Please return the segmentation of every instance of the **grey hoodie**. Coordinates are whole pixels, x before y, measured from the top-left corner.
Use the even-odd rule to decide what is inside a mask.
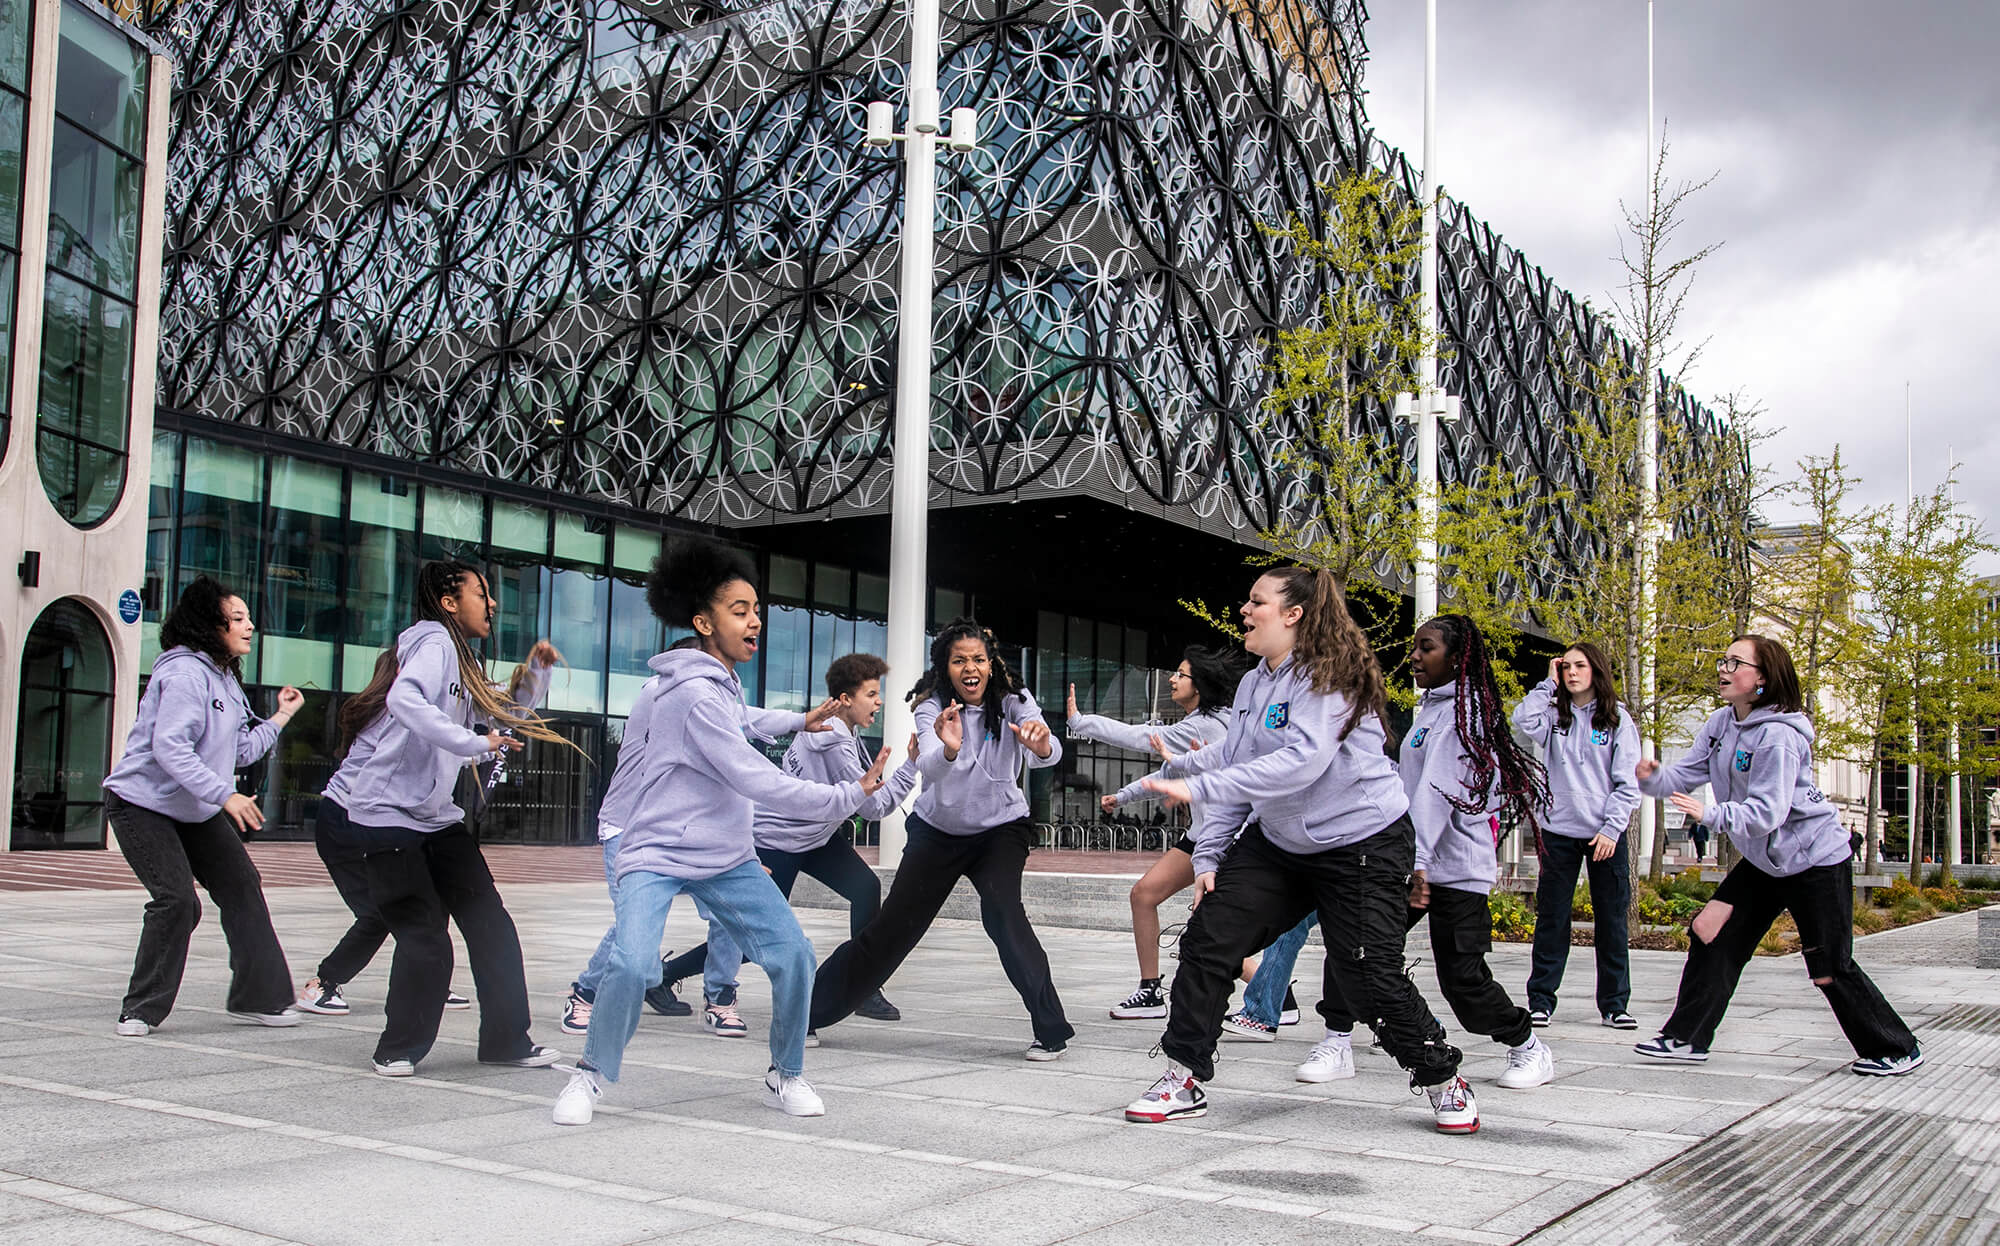
[[[648,662],[657,675],[640,693],[648,725],[641,747],[632,749],[637,773],[613,868],[619,879],[639,871],[690,880],[713,877],[754,859],[753,816],[757,806],[803,821],[838,822],[860,807],[865,796],[857,780],[830,786],[786,776],[746,739],[743,693],[736,675],[719,660],[698,650],[680,649],[657,655]]]
[[[150,680],[120,760],[101,785],[132,804],[180,822],[199,824],[217,815],[235,790],[235,771],[261,758],[276,741],[282,726],[266,719],[255,723],[240,682],[206,655],[181,645],[162,652],[152,667]]]
[[[1617,708],[1617,725],[1608,732],[1592,726],[1595,701],[1572,707],[1571,725],[1566,731],[1558,725],[1555,681],[1547,678],[1528,692],[1512,714],[1513,725],[1545,751],[1552,806],[1541,820],[1543,831],[1579,840],[1601,834],[1615,841],[1622,837],[1642,799],[1634,771],[1640,752],[1636,727],[1622,705]]]
[[[1409,802],[1416,843],[1414,869],[1424,871],[1429,884],[1484,894],[1490,893],[1497,871],[1495,818],[1487,812],[1463,812],[1451,800],[1469,801],[1467,761],[1456,728],[1457,689],[1455,685],[1422,691],[1411,729],[1401,742],[1398,767]]]
[[[1189,751],[1211,751],[1224,741],[1232,710],[1226,707],[1215,713],[1195,713],[1169,726],[1133,726],[1092,715],[1079,715],[1069,720],[1069,730],[1074,735],[1144,752],[1151,751],[1150,735],[1158,733],[1169,752],[1177,756]],[[1158,799],[1158,794],[1144,787],[1147,780],[1170,778],[1162,768],[1118,790],[1114,798],[1118,806]],[[1199,826],[1200,807],[1190,805],[1190,826]],[[1135,745],[1123,743],[1130,737],[1122,733],[1138,733],[1139,743]],[[1192,750],[1198,740],[1203,749]]]
[[[1647,796],[1663,797],[1676,792],[1692,793],[1705,784],[1713,788],[1703,823],[1728,837],[1745,859],[1768,874],[1785,878],[1815,867],[1837,865],[1851,856],[1851,839],[1815,782],[1812,748],[1815,733],[1809,717],[1801,713],[1759,707],[1738,724],[1732,707],[1723,706],[1697,730],[1687,755],[1638,783]]]
[[[355,824],[372,827],[404,827],[430,834],[461,823],[466,815],[452,800],[460,768],[493,755],[485,734],[472,730],[476,706],[461,687],[459,662],[444,624],[426,619],[404,630],[397,639],[398,673],[387,694],[384,712],[358,734],[323,792],[340,806]],[[550,667],[534,665],[520,695],[522,708],[532,708],[548,690]]]
[[[630,712],[620,742],[618,759],[600,804],[598,819],[598,839],[608,842],[622,833],[629,818],[643,764],[644,749],[657,700],[655,693],[660,677],[656,675],[643,687]],[[770,710],[742,704],[744,731],[767,741],[774,741],[783,735],[804,730],[804,713]]]
[[[1239,683],[1224,745],[1183,756],[1174,765],[1200,771],[1188,781],[1192,795],[1204,805],[1193,862],[1197,873],[1213,871],[1240,827],[1253,818],[1271,843],[1291,853],[1308,854],[1357,843],[1384,830],[1408,811],[1409,801],[1384,749],[1385,733],[1380,717],[1367,713],[1343,740],[1339,735],[1351,708],[1344,695],[1314,693],[1307,675],[1288,657],[1274,672],[1265,661],[1257,664]]]
[[[1025,690],[1005,698],[1002,721],[993,737],[987,737],[983,707],[965,706],[961,711],[963,743],[956,761],[947,760],[934,725],[945,704],[935,695],[916,705],[914,712],[920,751],[916,766],[926,783],[912,810],[927,824],[947,834],[966,836],[1029,817],[1028,803],[1017,779],[1022,763],[1035,770],[1056,765],[1063,755],[1060,739],[1050,736],[1051,754],[1045,760],[1024,747],[1006,723],[1046,722],[1033,696]]]
[[[827,785],[859,780],[874,762],[847,722],[837,717],[828,720],[826,731],[796,733],[789,746],[782,765],[787,775]],[[796,853],[808,852],[828,842],[845,821],[810,821],[788,817],[759,805],[754,815],[753,836],[757,847]],[[864,799],[858,811],[864,819],[882,819],[912,792],[919,772],[914,764],[899,764],[880,789]]]

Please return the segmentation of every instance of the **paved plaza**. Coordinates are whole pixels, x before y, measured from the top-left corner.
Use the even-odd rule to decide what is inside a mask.
[[[889,987],[904,1022],[841,1024],[807,1060],[828,1115],[796,1121],[761,1106],[769,991],[757,970],[744,973],[748,1041],[711,1038],[694,1020],[647,1017],[593,1126],[562,1130],[548,1120],[561,1070],[497,1071],[473,1061],[476,1013],[447,1013],[442,1041],[414,1080],[382,1080],[367,1069],[385,981],[387,953],[347,992],[356,1012],[279,1031],[232,1024],[221,1009],[227,959],[211,910],[197,934],[181,1005],[162,1031],[141,1040],[112,1035],[140,912],[132,891],[9,892],[0,903],[0,1240],[40,1243],[402,1243],[851,1242],[1034,1246],[1042,1243],[1518,1241],[1796,1241],[1983,1240],[2000,1224],[1993,1152],[2000,1137],[2000,973],[1934,962],[1970,944],[1971,915],[1864,942],[1862,956],[1925,1041],[1932,1063],[1911,1078],[1881,1082],[1848,1074],[1849,1051],[1796,957],[1753,963],[1709,1065],[1659,1068],[1629,1053],[1633,1036],[1599,1028],[1588,1000],[1588,950],[1571,962],[1578,987],[1550,1031],[1560,1078],[1535,1092],[1498,1091],[1499,1048],[1469,1045],[1484,1127],[1474,1138],[1444,1137],[1382,1053],[1360,1050],[1356,1080],[1308,1087],[1291,1076],[1317,1034],[1312,1014],[1273,1044],[1225,1044],[1208,1116],[1168,1126],[1128,1126],[1120,1112],[1162,1066],[1148,1056],[1159,1023],[1109,1021],[1104,1009],[1132,986],[1131,939],[1113,932],[1044,928],[1058,984],[1080,1033],[1061,1062],[1026,1064],[1027,1020],[976,923],[942,921]],[[526,947],[542,1042],[577,1052],[557,1028],[561,996],[609,917],[601,883],[503,883]],[[277,926],[301,980],[347,918],[329,886],[272,887]],[[1648,1025],[1662,1017],[1680,972],[1679,954],[1637,952],[1633,1011]],[[822,955],[845,934],[841,914],[809,909],[801,917]],[[1526,948],[1502,946],[1493,961],[1512,989],[1526,976]],[[681,947],[701,937],[691,914],[675,912],[668,942]],[[1416,978],[1437,999],[1428,962]]]

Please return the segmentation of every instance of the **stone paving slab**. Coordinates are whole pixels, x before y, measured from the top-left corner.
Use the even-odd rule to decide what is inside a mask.
[[[907,1020],[834,1026],[807,1061],[829,1115],[794,1121],[760,1106],[769,988],[754,967],[745,971],[741,1003],[752,1037],[716,1040],[691,1019],[646,1018],[596,1124],[565,1131],[547,1119],[561,1070],[500,1071],[475,1063],[476,1013],[447,1014],[439,1047],[412,1080],[377,1079],[366,1069],[385,989],[386,955],[346,992],[356,1012],[280,1031],[232,1024],[221,1010],[227,956],[212,917],[197,931],[179,1008],[162,1031],[140,1040],[110,1033],[138,926],[139,898],[126,891],[11,894],[0,907],[0,1237],[38,1242],[422,1242],[537,1243],[842,1241],[1012,1246],[1206,1239],[1507,1242],[1544,1228],[1820,1086],[1842,1083],[1850,1054],[1796,957],[1754,962],[1708,1066],[1660,1069],[1629,1053],[1633,1035],[1601,1028],[1590,1005],[1588,956],[1572,960],[1571,995],[1546,1036],[1558,1052],[1559,1080],[1530,1093],[1494,1089],[1500,1049],[1485,1040],[1465,1043],[1485,1127],[1474,1138],[1445,1138],[1381,1052],[1359,1050],[1355,1080],[1313,1087],[1290,1076],[1316,1037],[1317,954],[1300,963],[1305,1022],[1268,1044],[1225,1043],[1207,1117],[1168,1126],[1128,1126],[1121,1109],[1157,1072],[1158,1022],[1112,1022],[1104,1013],[1135,978],[1129,933],[1044,927],[1043,936],[1078,1037],[1062,1062],[1026,1064],[1027,1020],[977,924],[942,920],[888,988]],[[609,920],[601,883],[506,886],[523,942],[541,1042],[576,1050],[555,1028],[563,992]],[[1880,959],[1877,980],[1919,1030],[1958,1007],[2000,1007],[2000,973]],[[273,889],[273,912],[300,979],[345,925],[346,912],[329,887]],[[1872,1089],[1871,1108],[1929,1121],[1949,1112],[1952,1069],[1943,1066]],[[1634,953],[1635,1013],[1647,1024],[1663,1016],[1680,974],[1679,954]],[[804,909],[800,919],[823,954],[845,936],[844,914]],[[1516,991],[1527,970],[1526,947],[1499,947],[1495,974]],[[691,913],[674,914],[667,941],[684,947],[702,938]],[[1424,965],[1415,980],[1435,1002],[1435,983]]]

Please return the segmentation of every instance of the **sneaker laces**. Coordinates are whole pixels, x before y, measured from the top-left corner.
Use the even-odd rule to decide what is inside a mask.
[[[728,1004],[712,1003],[707,1006],[709,1011],[719,1021],[740,1021],[736,1008],[733,1003]]]
[[[1462,1078],[1454,1077],[1449,1081],[1436,1086],[1425,1088],[1435,1109],[1441,1111],[1459,1111],[1464,1109],[1466,1085]]]
[[[1508,1068],[1524,1068],[1536,1063],[1543,1046],[1538,1041],[1533,1041],[1518,1048],[1510,1048],[1507,1054]]]
[[[1325,1060],[1331,1062],[1344,1050],[1351,1050],[1351,1040],[1343,1041],[1332,1036],[1322,1038],[1312,1049],[1308,1057],[1308,1062]]]
[[[1120,1007],[1137,1007],[1150,1003],[1158,988],[1150,988],[1142,986],[1137,989],[1120,1002]]]
[[[574,1023],[585,1023],[589,1020],[594,1006],[593,1002],[584,1000],[578,996],[572,995],[569,1004],[570,1017]]]

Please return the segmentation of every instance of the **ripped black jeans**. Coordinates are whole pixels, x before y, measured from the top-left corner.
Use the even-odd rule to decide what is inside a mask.
[[[1327,950],[1321,1014],[1331,1025],[1347,1000],[1418,1086],[1433,1086],[1454,1078],[1462,1058],[1403,970],[1408,884],[1414,860],[1414,833],[1407,818],[1400,819],[1359,844],[1296,855],[1270,843],[1255,823],[1245,829],[1222,860],[1214,889],[1197,906],[1179,943],[1179,965],[1170,990],[1170,1014],[1160,1047],[1201,1081],[1214,1077],[1213,1054],[1241,960],[1267,947],[1310,911],[1317,910]]]
[[[1693,937],[1673,1013],[1661,1029],[1666,1036],[1708,1051],[1740,978],[1759,943],[1781,912],[1790,911],[1797,927],[1805,967],[1826,998],[1850,1044],[1861,1058],[1884,1058],[1905,1055],[1917,1049],[1916,1038],[1875,985],[1852,959],[1852,862],[1812,868],[1788,877],[1773,876],[1744,859],[1732,868],[1712,898],[1733,908],[1712,942]]]

